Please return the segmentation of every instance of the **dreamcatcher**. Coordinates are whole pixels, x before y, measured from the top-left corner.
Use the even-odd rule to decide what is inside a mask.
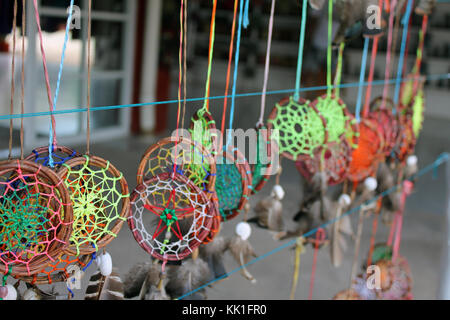
[[[56,137],[56,121],[53,113],[56,108],[59,95],[64,62],[70,27],[71,23],[72,23],[74,0],[71,0],[68,13],[69,12],[66,26],[66,30],[64,43],[58,75],[56,88],[53,100],[51,92],[50,83],[43,41],[37,2],[34,0],[34,6],[40,42],[40,48],[42,56],[45,81],[47,90],[47,94],[51,117],[49,135],[49,143],[48,147],[41,147],[33,150],[31,154],[26,157],[26,160],[32,161],[49,167],[56,170],[69,160],[80,155],[74,150],[68,147],[58,145]]]
[[[129,195],[127,183],[122,174],[108,161],[90,154],[90,111],[91,103],[90,99],[91,81],[91,19],[92,5],[90,0],[88,15],[88,52],[87,67],[88,71],[87,120],[87,151],[86,155],[74,158],[64,163],[58,171],[58,174],[64,182],[69,191],[74,210],[74,216],[73,231],[70,240],[70,246],[66,253],[76,256],[90,254],[104,248],[116,237],[129,213]]]
[[[208,199],[202,191],[184,176],[177,173],[163,173],[145,181],[136,188],[132,196],[132,215],[127,220],[136,240],[142,248],[155,258],[166,261],[179,261],[189,256],[203,241],[210,234],[214,212],[208,208]],[[150,227],[155,228],[154,232],[149,231]]]
[[[162,275],[166,276],[164,269],[166,261],[180,261],[189,257],[201,244],[212,241],[220,229],[220,222],[215,185],[217,172],[215,160],[213,155],[215,147],[209,135],[206,139],[203,131],[199,137],[199,124],[200,129],[214,125],[203,117],[193,124],[193,141],[183,137],[179,137],[180,120],[182,107],[181,102],[183,70],[183,47],[184,49],[184,101],[186,101],[186,68],[187,2],[182,0],[180,11],[180,22],[179,77],[177,131],[176,137],[167,138],[162,140],[148,149],[143,157],[139,166],[137,177],[138,186],[133,193],[132,198],[131,212],[128,222],[130,228],[136,240],[143,249],[157,259],[164,262]],[[214,33],[214,26],[217,1],[215,1],[213,11],[212,36]],[[197,114],[205,115],[209,105],[206,98],[203,112]],[[207,93],[209,93],[209,87],[211,67],[208,68]],[[186,104],[184,104],[183,117],[183,125]],[[156,228],[154,232],[150,234],[152,228]],[[210,49],[212,55],[212,40]]]
[[[13,124],[11,119],[10,127],[9,160],[0,162],[0,272],[4,274],[2,286],[0,290],[0,298],[10,300],[17,299],[16,288],[6,283],[6,279],[10,275],[14,277],[29,276],[45,267],[49,261],[55,261],[67,246],[71,234],[72,214],[73,213],[67,189],[55,173],[51,170],[29,161],[23,159],[23,120],[21,124],[21,160],[12,160],[12,132]],[[11,116],[13,113],[15,88],[14,82],[17,18],[18,2],[14,1],[13,38],[11,93]],[[21,113],[24,114],[24,88],[25,81],[24,57],[25,37],[22,36],[22,54]],[[22,1],[22,33],[25,35],[25,1]]]

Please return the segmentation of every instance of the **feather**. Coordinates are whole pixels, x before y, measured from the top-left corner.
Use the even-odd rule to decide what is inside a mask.
[[[124,286],[122,281],[118,273],[117,269],[113,269],[113,271],[110,276],[103,276],[99,271],[90,278],[89,285],[86,291],[85,300],[124,300]]]
[[[147,278],[151,279],[147,286],[156,285],[158,284],[160,271],[160,266],[156,265],[152,262],[142,262],[134,265],[126,275],[124,279],[124,292],[125,298],[131,298],[135,297],[139,295],[143,286],[144,282]]]
[[[283,217],[282,213],[283,209],[282,203],[275,197],[271,195],[257,203],[254,210],[257,216],[256,219],[257,223],[260,227],[265,228],[271,231],[275,231],[280,232],[285,229]],[[250,222],[254,221],[254,219],[248,221]]]
[[[201,258],[191,259],[184,261],[181,266],[171,266],[169,269],[167,274],[168,278],[168,282],[166,286],[167,293],[171,296],[175,298],[181,297],[195,290],[208,283],[211,278],[211,272],[207,263]],[[207,297],[204,294],[204,289],[197,292],[182,299],[187,300],[203,300]]]
[[[220,278],[227,274],[223,261],[223,256],[225,252],[228,248],[228,243],[224,238],[220,236],[216,236],[214,240],[211,243],[201,246],[199,250],[199,255],[208,265],[211,271],[212,280]]]
[[[248,240],[244,240],[239,236],[234,236],[229,243],[229,249],[231,254],[235,260],[242,268],[241,273],[245,278],[255,284],[256,279],[249,273],[245,266],[253,256],[253,258],[257,257],[256,253],[251,245]]]
[[[331,237],[330,254],[332,263],[334,267],[339,267],[342,263],[343,257],[343,253],[347,247],[345,239],[343,236],[345,230],[347,234],[352,234],[353,232],[351,228],[350,220],[343,221],[342,215],[347,208],[350,204],[350,201],[346,202],[342,199],[340,197],[338,201],[333,202],[333,215],[332,219],[337,221],[332,225],[331,230]],[[344,221],[347,225],[344,225]]]

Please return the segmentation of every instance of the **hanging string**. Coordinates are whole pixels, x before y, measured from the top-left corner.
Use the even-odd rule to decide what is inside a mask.
[[[209,110],[209,104],[210,100],[208,99],[210,95],[211,72],[212,70],[212,62],[214,49],[215,35],[216,14],[217,4],[217,0],[213,0],[213,6],[211,22],[210,29],[209,52],[208,65],[207,79],[204,105],[203,109],[205,110]]]
[[[86,134],[87,155],[90,155],[90,134],[91,136],[90,119],[91,97],[90,98],[91,84],[91,74],[92,70],[91,59],[91,49],[92,27],[92,0],[88,0],[88,23],[87,48],[88,52],[87,59],[87,136]]]
[[[184,37],[183,41],[184,43],[183,56],[184,54],[183,63],[183,97],[184,95],[183,105],[182,128],[184,128],[185,123],[185,119],[187,99],[187,8],[188,10],[187,4],[188,0],[184,0]]]
[[[298,285],[299,271],[300,271],[301,255],[305,252],[305,248],[304,244],[305,240],[303,237],[301,237],[297,239],[295,256],[295,261],[294,272],[291,290],[290,299],[290,300],[294,300],[295,298],[296,289]]]
[[[372,93],[372,86],[374,78],[375,66],[375,64],[377,56],[379,39],[380,39],[380,35],[379,35],[374,38],[372,48],[370,67],[368,82],[369,84],[367,88],[366,95],[365,103],[363,113],[363,117],[367,117],[369,113],[370,109],[370,101]],[[380,22],[381,24],[381,9],[383,6],[383,0],[379,0],[379,4],[378,5],[380,9],[380,10],[379,14],[377,18]]]
[[[229,129],[227,140],[227,148],[231,142],[232,133],[231,131],[233,127],[235,108],[236,93],[237,85],[237,81],[239,62],[240,47],[242,30],[243,18],[244,0],[241,0],[240,5],[240,9],[238,27],[237,39],[235,57],[235,63],[233,79],[232,95],[232,99],[229,124]]]
[[[267,49],[265,65],[263,87],[261,99],[261,106],[260,117],[257,124],[257,127],[262,127],[264,123],[264,117],[265,113],[266,101],[269,73],[270,67],[271,49],[273,34],[274,15],[275,11],[276,0],[272,0],[271,10],[270,14],[268,34]]]
[[[52,130],[53,136],[55,140],[54,143],[56,146],[56,133],[55,129],[56,125],[54,114],[53,115],[54,110],[54,106],[53,106],[51,90],[48,69],[46,59],[45,51],[43,45],[43,39],[42,30],[40,22],[39,12],[38,7],[37,0],[33,0],[36,22],[38,30],[38,34],[40,41],[40,48],[42,57],[42,61],[44,70],[44,74],[47,92],[47,96],[50,109],[51,119],[50,130]],[[50,148],[49,152],[53,151]]]
[[[178,59],[179,67],[178,88],[178,101],[177,122],[177,142],[178,140],[178,130],[180,126],[181,107],[182,103],[181,97],[182,85],[182,81],[183,75],[182,77],[183,53],[183,47],[184,29],[183,25],[184,25],[183,21],[184,17],[184,2],[185,1],[181,0],[180,8],[180,12],[179,16],[180,22],[179,50]]]
[[[235,34],[236,26],[237,12],[238,4],[239,0],[235,0],[234,3],[234,9],[232,27],[230,45],[229,50],[229,54],[227,70],[226,82],[224,100],[224,104],[222,116],[221,132],[224,133],[225,129],[226,115],[227,111],[228,99],[229,86],[230,82],[231,70],[231,64],[233,59],[234,43]]]
[[[382,197],[380,197],[377,201],[377,206],[373,216],[372,228],[372,232],[371,234],[369,251],[367,263],[368,266],[372,265],[373,252],[374,252],[376,236],[378,227],[378,221],[379,217],[382,207]]]
[[[332,51],[333,21],[333,0],[329,0],[328,13],[329,17],[328,18],[328,38],[327,59],[327,88],[328,86],[327,92],[328,96],[332,96],[332,74],[331,76],[332,70]]]
[[[317,257],[320,243],[322,243],[325,239],[326,235],[324,229],[320,228],[317,231],[316,235],[314,252],[313,263],[312,271],[310,281],[309,296],[308,300],[312,300],[314,287],[316,269],[317,267]]]
[[[362,59],[359,86],[357,102],[356,109],[356,120],[358,124],[361,122],[361,115],[362,99],[364,84],[365,76],[367,61],[368,51],[370,39],[367,37],[365,37],[364,42],[364,47],[362,55]]]
[[[21,80],[21,115],[25,114],[25,47],[26,25],[26,5],[25,0],[22,0],[22,52],[21,59],[22,57]],[[22,116],[20,123],[21,123],[20,128],[20,159],[23,160],[24,158],[24,120]]]
[[[404,25],[403,34],[400,52],[400,57],[397,74],[397,80],[395,89],[394,100],[394,114],[396,114],[400,95],[401,79],[403,68],[406,45],[407,35],[408,37],[409,21],[411,16],[413,0],[408,0],[406,11],[402,23]]]
[[[385,109],[386,105],[386,100],[388,96],[389,92],[389,81],[391,74],[392,45],[394,26],[395,8],[397,4],[397,0],[393,0],[392,4],[387,3],[389,6],[390,11],[389,22],[388,41],[386,55],[385,82],[383,92],[383,96],[382,103],[380,107],[381,109]]]
[[[294,98],[297,101],[301,100],[300,99],[300,94],[301,80],[303,64],[304,43],[306,30],[307,10],[308,3],[307,0],[303,0],[302,8],[301,29],[300,35],[299,48],[297,68],[296,82]]]
[[[16,44],[16,40],[17,18],[17,0],[14,1],[13,16],[13,48],[12,52],[11,75],[11,85],[10,108],[10,114],[12,115],[14,112],[14,106],[15,84],[15,64]],[[9,138],[9,154],[8,159],[11,160],[12,158],[13,134],[13,119],[10,119]]]
[[[338,58],[337,71],[335,77],[335,95],[339,100],[340,94],[340,87],[342,75],[343,55],[344,50],[345,46],[345,42],[340,43]]]
[[[425,36],[427,31],[428,19],[428,15],[424,15],[423,17],[422,26],[419,37],[419,43],[417,51],[417,57],[414,69],[415,79],[413,91],[413,94],[416,95],[418,89],[419,79],[423,57],[423,53]]]

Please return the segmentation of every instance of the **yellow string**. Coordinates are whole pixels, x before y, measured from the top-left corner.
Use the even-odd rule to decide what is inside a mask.
[[[300,267],[301,258],[301,254],[305,253],[305,248],[304,244],[305,240],[303,237],[299,237],[297,241],[295,259],[294,273],[293,278],[291,291],[290,300],[294,300],[297,286],[298,284],[299,273]]]

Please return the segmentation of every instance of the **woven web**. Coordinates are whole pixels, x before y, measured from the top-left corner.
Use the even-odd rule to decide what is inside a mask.
[[[338,99],[328,95],[326,96],[317,98],[315,106],[325,119],[327,127],[328,135],[328,142],[335,142],[339,141],[341,136],[346,132],[346,128],[347,118],[344,111],[346,107],[344,103],[343,105]]]
[[[70,272],[71,267],[76,267],[83,271],[89,265],[93,258],[89,255],[76,257],[66,254],[62,254],[59,258],[52,262],[49,262],[46,268],[35,274],[29,278],[22,278],[23,281],[33,284],[44,284],[42,283],[51,284],[57,282],[62,282],[67,280],[71,276]]]
[[[424,100],[424,93],[421,89],[415,97],[414,102],[412,108],[412,119],[413,131],[416,137],[417,138],[418,138],[422,129],[424,118],[425,105]]]
[[[77,157],[78,153],[72,149],[73,153],[69,154],[65,152],[53,149],[52,153],[52,157],[55,169],[56,168],[58,168],[68,161],[76,157]],[[50,167],[50,156],[47,148],[46,153],[38,152],[38,150],[33,150],[32,153],[27,159],[34,162],[38,164],[40,164],[46,167]]]
[[[238,168],[235,163],[226,163],[226,159],[222,158],[221,164],[217,164],[217,170],[216,191],[219,203],[219,211],[225,222],[230,215],[231,215],[233,211],[238,209],[241,199],[243,196],[242,176]]]
[[[89,164],[89,157],[86,156],[86,162],[82,165],[72,168],[64,164],[68,171],[64,179],[66,185],[69,191],[73,206],[73,213],[74,217],[73,230],[70,240],[73,247],[79,256],[81,247],[90,247],[101,248],[97,243],[107,236],[115,237],[118,235],[111,230],[115,225],[121,221],[125,221],[125,218],[121,216],[122,202],[129,195],[122,195],[120,181],[123,179],[122,174],[118,177],[113,176],[109,171],[109,161],[106,168],[95,167]]]
[[[350,180],[356,182],[361,181],[370,176],[375,172],[379,160],[379,150],[381,149],[382,145],[381,137],[377,130],[377,126],[372,124],[368,125],[369,119],[360,123],[360,130],[359,143],[357,148],[353,150],[348,175]]]
[[[171,174],[163,174],[145,182],[136,189],[132,197],[132,215],[128,218],[130,227],[138,243],[148,252],[157,258],[165,257],[169,260],[180,260],[188,255],[203,242],[210,232],[214,212],[209,212],[208,203],[202,191],[195,190],[192,184],[187,183],[185,178],[176,174],[173,179]]]
[[[183,141],[177,144],[174,142],[164,144],[160,144],[148,157],[144,173],[144,177],[153,177],[162,173],[173,172],[174,168],[174,159],[177,165],[176,168],[176,172],[186,177],[202,190],[206,192],[211,192],[209,186],[210,182],[209,179],[216,174],[212,174],[208,158],[195,143],[187,143]]]
[[[301,105],[291,97],[287,105],[276,104],[276,109],[277,113],[275,119],[269,119],[268,122],[272,124],[274,130],[278,130],[279,134],[279,147],[280,153],[287,153],[295,160],[301,155],[308,155],[313,156],[314,150],[325,142],[325,129],[322,121],[320,117],[313,109],[308,106],[308,103]]]
[[[23,174],[19,169],[7,176],[2,174],[0,184],[0,260],[8,269],[24,265],[30,274],[30,265],[38,257],[46,256],[49,260],[53,260],[48,251],[57,243],[65,244],[62,240],[58,238],[59,229],[65,224],[62,220],[66,204],[61,203],[59,193],[55,187],[45,182],[40,181],[38,174]]]

